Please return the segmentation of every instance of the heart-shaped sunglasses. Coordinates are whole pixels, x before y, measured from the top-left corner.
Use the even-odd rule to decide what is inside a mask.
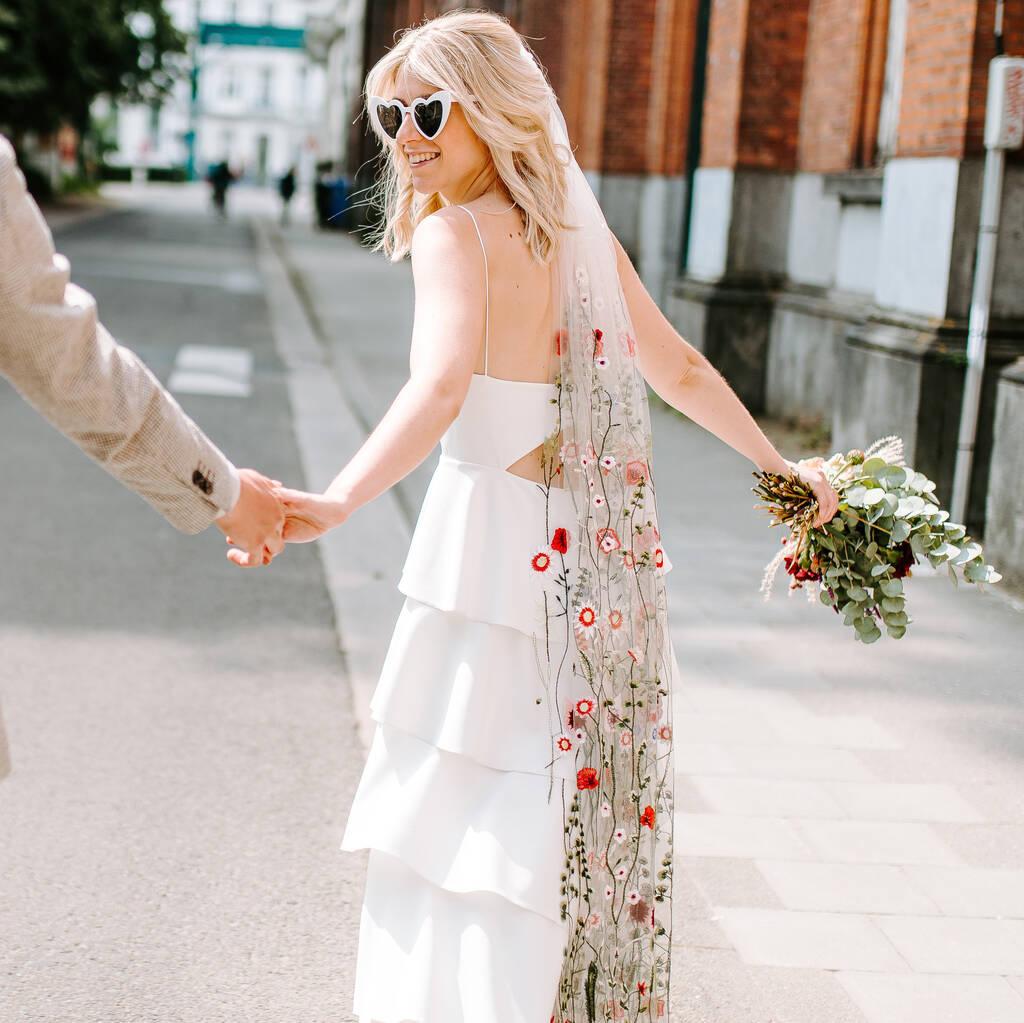
[[[369,102],[370,115],[379,130],[390,139],[395,140],[401,129],[406,113],[411,114],[413,125],[422,137],[428,140],[434,140],[445,126],[453,100],[451,92],[447,90],[441,90],[427,97],[417,97],[408,107],[396,98],[389,99],[377,96],[371,96]]]

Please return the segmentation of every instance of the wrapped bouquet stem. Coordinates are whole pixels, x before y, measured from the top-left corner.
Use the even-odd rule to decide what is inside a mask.
[[[791,591],[802,588],[841,615],[858,640],[869,643],[881,637],[883,628],[891,638],[901,638],[912,620],[908,617],[903,581],[921,558],[935,567],[946,564],[952,582],[957,583],[957,568],[968,583],[996,583],[1002,576],[984,560],[981,545],[968,536],[964,525],[951,522],[934,497],[935,483],[904,463],[902,439],[891,435],[878,440],[865,451],[856,450],[803,461],[821,469],[839,496],[839,509],[830,521],[814,527],[817,505],[809,487],[799,479],[770,472],[754,472],[758,484],[752,489],[772,517],[772,523],[788,529],[777,555],[767,564],[760,589],[768,599],[779,568],[785,565]]]

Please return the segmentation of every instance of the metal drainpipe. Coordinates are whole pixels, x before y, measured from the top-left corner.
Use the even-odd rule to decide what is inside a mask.
[[[975,268],[968,331],[965,374],[950,511],[950,521],[966,524],[967,509],[987,344],[987,338],[997,247],[1005,160],[1004,148],[990,144],[987,138]],[[1002,51],[1003,0],[997,0],[995,26],[997,57]],[[991,91],[987,102],[992,103]]]

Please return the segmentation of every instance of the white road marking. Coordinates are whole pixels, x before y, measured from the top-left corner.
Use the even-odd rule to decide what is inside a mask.
[[[249,397],[251,393],[251,383],[253,364],[252,352],[245,348],[220,346],[184,345],[179,349],[168,385],[170,390],[179,393],[235,397]]]

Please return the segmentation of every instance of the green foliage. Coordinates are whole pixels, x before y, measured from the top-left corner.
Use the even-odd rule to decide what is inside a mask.
[[[0,0],[0,128],[16,137],[26,131],[49,133],[65,121],[83,133],[88,128],[90,104],[99,96],[140,101],[155,100],[168,91],[180,73],[186,38],[175,28],[160,0]]]
[[[791,527],[785,560],[793,589],[806,584],[819,587],[819,602],[832,607],[861,642],[870,643],[881,637],[883,627],[890,638],[902,638],[911,620],[906,613],[903,578],[911,575],[911,566],[924,556],[934,568],[945,563],[954,584],[958,579],[953,566],[960,568],[963,578],[970,583],[996,583],[1002,576],[984,560],[982,546],[970,538],[962,524],[949,522],[949,513],[939,507],[934,496],[935,482],[902,463],[902,445],[897,438],[886,438],[869,447],[870,458],[857,451],[816,461],[840,497],[839,512],[820,528],[809,525],[818,507],[809,487],[797,478],[760,473],[754,492],[766,500],[776,522]],[[761,589],[767,595],[780,561],[778,556],[768,567]]]

